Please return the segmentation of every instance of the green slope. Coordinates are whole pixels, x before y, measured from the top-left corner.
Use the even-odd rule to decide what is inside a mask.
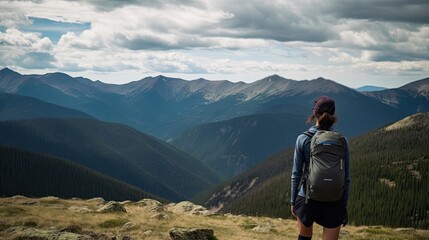
[[[10,148],[0,146],[0,197],[7,197],[17,195],[24,195],[30,197],[57,196],[63,198],[69,198],[76,197],[86,199],[96,197],[101,197],[107,200],[114,200],[118,201],[129,200],[137,201],[143,198],[149,198],[162,199],[132,186],[116,180],[84,167],[78,165],[72,162],[58,158],[42,154]]]
[[[352,224],[361,225],[387,225],[395,227],[408,227],[429,228],[429,222],[429,170],[429,113],[420,113],[400,121],[391,126],[375,130],[350,140],[351,152],[351,175],[352,179],[349,204],[349,219]],[[200,197],[201,201],[211,207],[223,206],[222,211],[227,212],[290,218],[290,175],[293,153],[293,148],[267,160],[250,171],[245,173],[224,185],[218,186],[215,191]],[[249,184],[253,178],[253,184]]]
[[[0,122],[0,145],[9,146],[48,154],[70,160],[109,176],[133,185],[146,191],[170,200],[180,200],[189,198],[219,181],[217,175],[208,167],[196,159],[178,150],[166,143],[144,134],[130,127],[124,125],[109,123],[88,119],[33,119],[29,120],[8,121]]]

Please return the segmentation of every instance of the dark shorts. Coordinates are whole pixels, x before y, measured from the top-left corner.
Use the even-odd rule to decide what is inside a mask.
[[[320,202],[309,199],[307,204],[305,204],[305,198],[301,196],[297,196],[295,203],[294,210],[297,216],[302,223],[307,227],[312,226],[314,222],[324,227],[329,228],[334,228],[339,227],[342,223],[344,219],[345,215],[345,210],[343,201],[341,200],[337,202]]]

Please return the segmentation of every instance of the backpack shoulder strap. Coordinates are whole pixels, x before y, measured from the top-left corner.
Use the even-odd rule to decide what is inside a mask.
[[[310,138],[311,138],[316,134],[312,132],[311,132],[308,130],[302,133]]]

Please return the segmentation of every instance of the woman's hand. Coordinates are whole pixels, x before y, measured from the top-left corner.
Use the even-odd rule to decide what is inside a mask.
[[[296,213],[295,212],[294,207],[295,206],[291,205],[291,212],[294,217],[296,217]]]

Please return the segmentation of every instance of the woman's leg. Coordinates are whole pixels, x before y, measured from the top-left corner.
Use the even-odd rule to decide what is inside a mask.
[[[299,229],[299,235],[306,237],[312,237],[313,233],[313,225],[309,226],[311,227],[306,227],[300,220],[297,216],[298,227]]]
[[[339,239],[339,235],[341,226],[340,226],[336,228],[328,228],[324,227],[323,230],[323,240],[337,240]]]

